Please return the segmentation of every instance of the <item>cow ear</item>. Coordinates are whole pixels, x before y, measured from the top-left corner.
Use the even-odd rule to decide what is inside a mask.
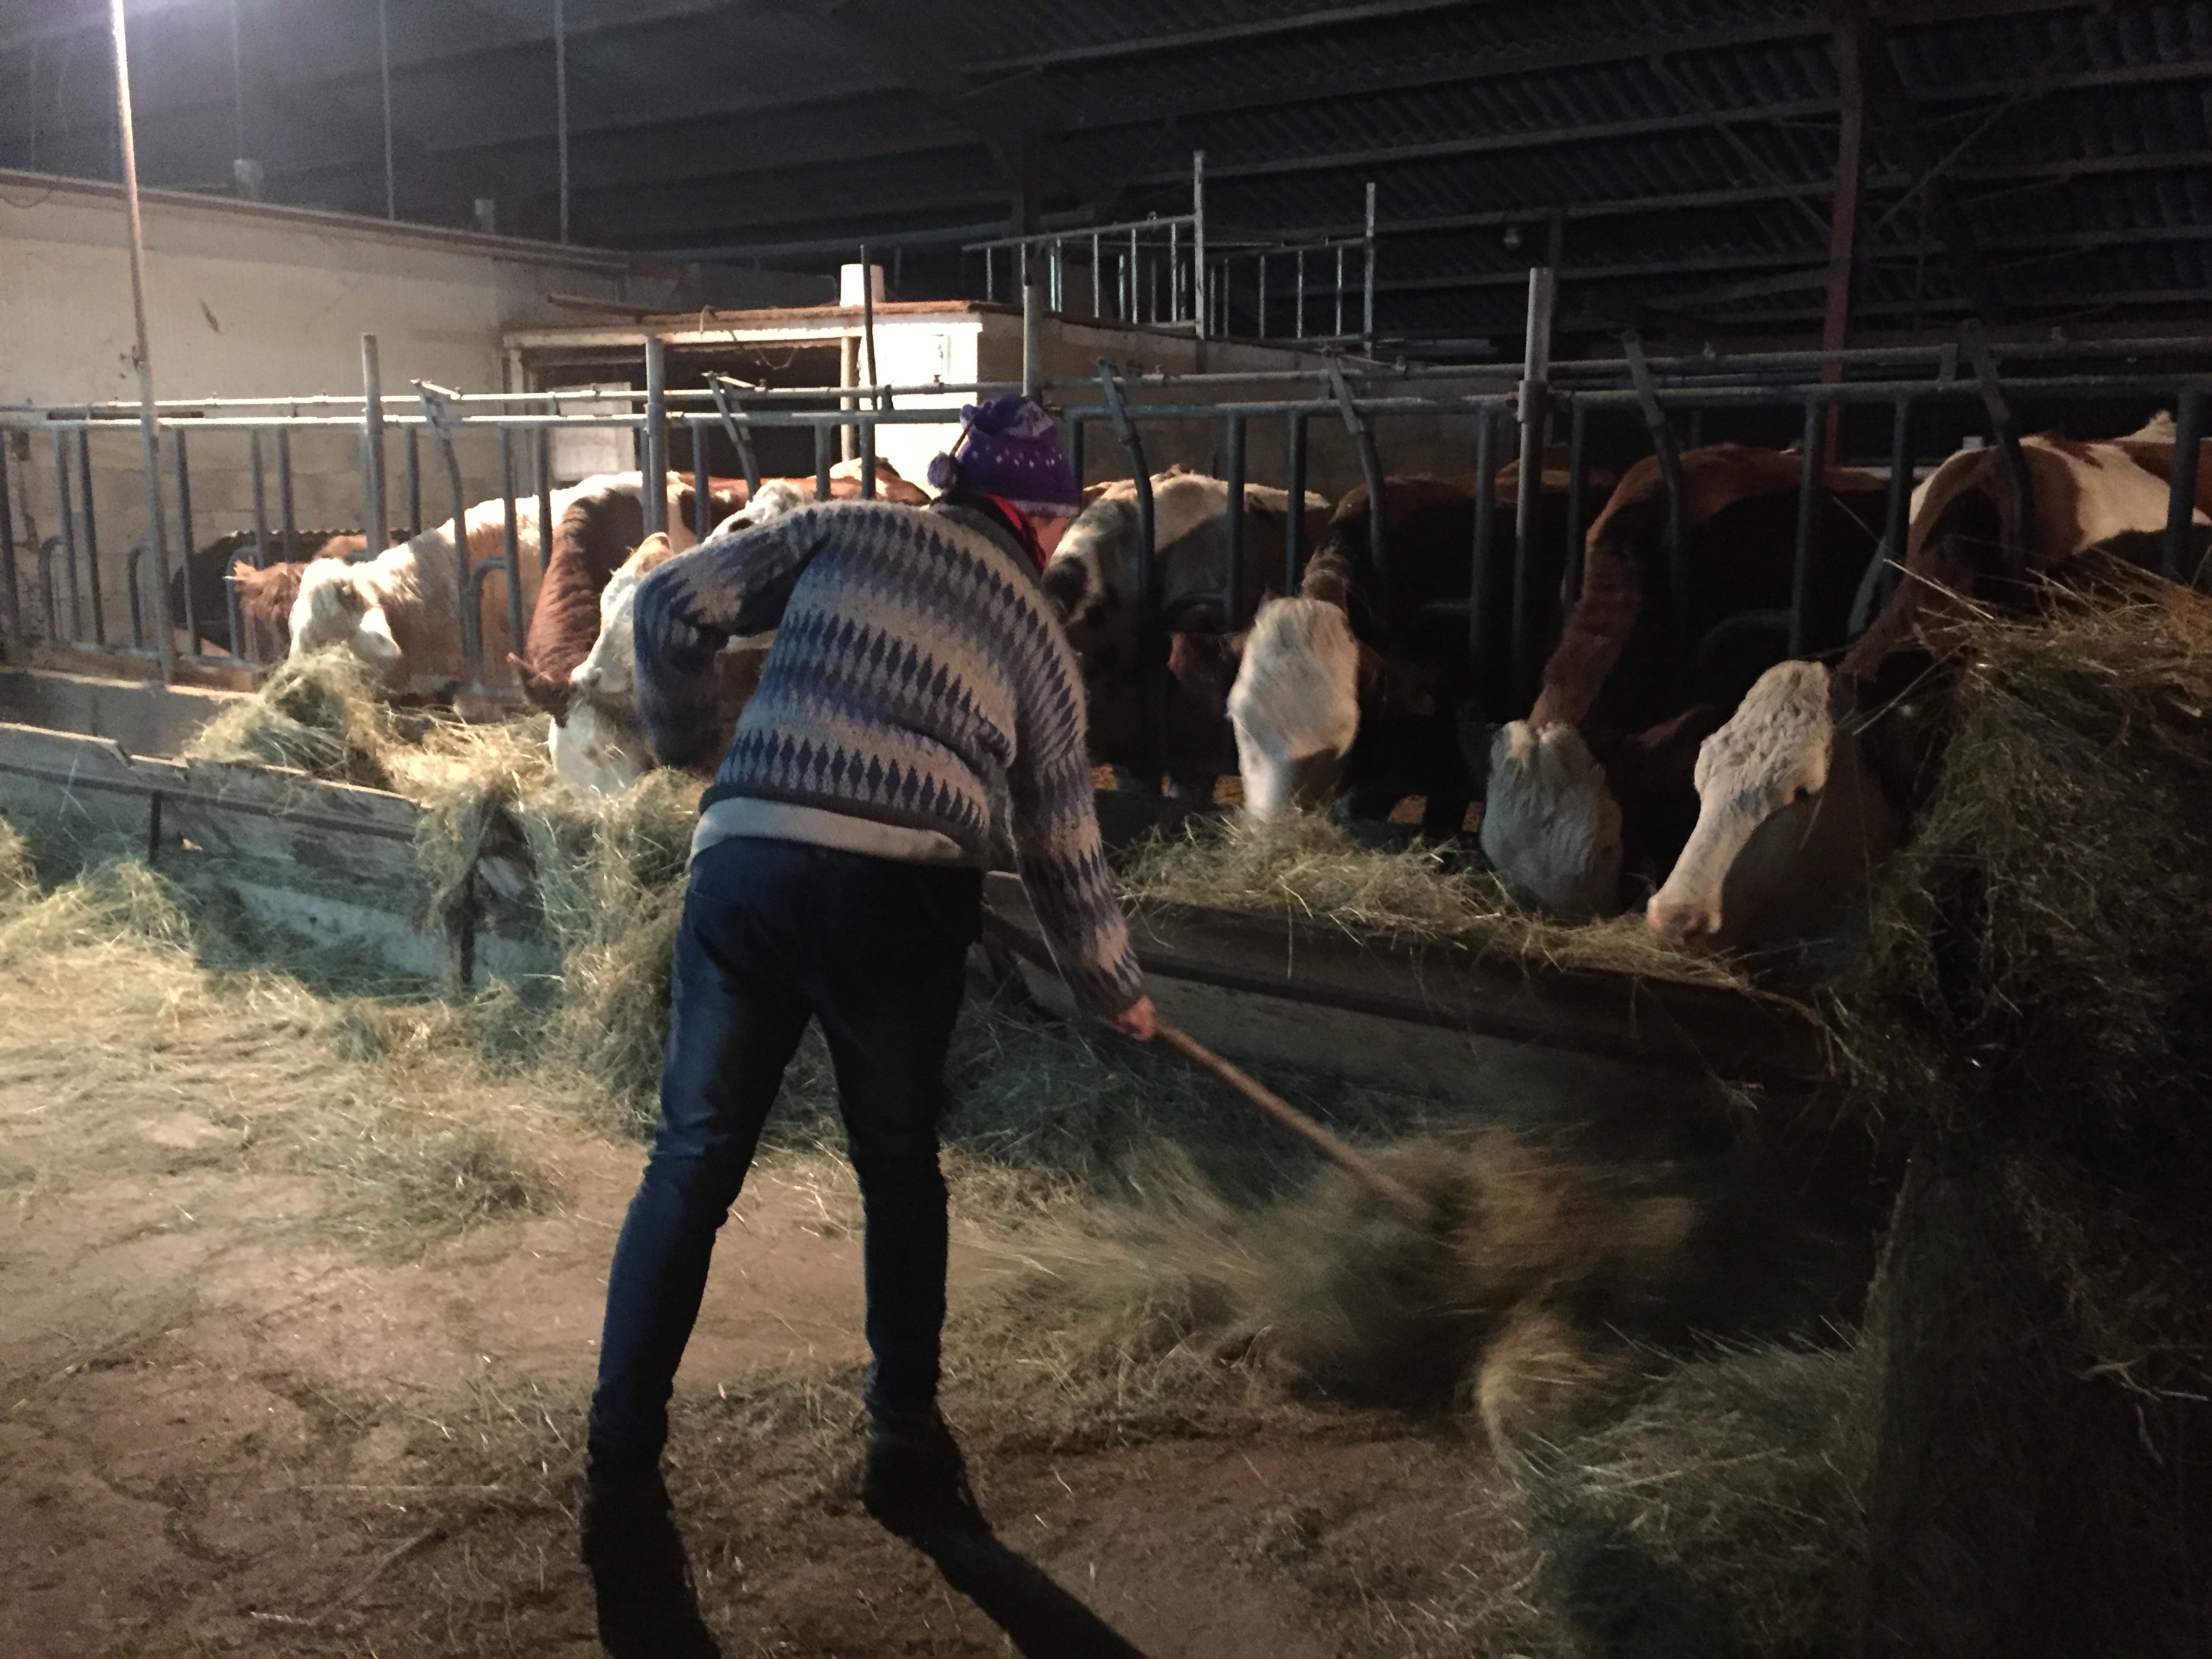
[[[387,664],[397,663],[403,654],[392,632],[388,617],[380,605],[365,610],[359,618],[353,642],[355,649],[368,661]]]

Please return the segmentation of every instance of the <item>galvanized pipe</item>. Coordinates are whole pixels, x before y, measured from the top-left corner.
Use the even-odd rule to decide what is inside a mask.
[[[1286,416],[1286,465],[1288,506],[1284,548],[1284,592],[1288,595],[1298,592],[1302,580],[1304,517],[1308,458],[1308,415],[1296,410]]]
[[[665,345],[659,335],[648,335],[645,339],[646,408],[641,449],[641,491],[645,534],[649,535],[667,530],[665,434],[666,415]]]
[[[2185,580],[2184,556],[2192,526],[2205,424],[2207,392],[2200,388],[2185,392],[2177,401],[2175,446],[2171,464],[2168,509],[2160,568],[2169,580]],[[2186,579],[2194,581],[2199,572],[2187,572]]]
[[[1622,336],[1624,352],[1634,385],[1634,396],[1652,440],[1660,470],[1667,513],[1663,533],[1677,629],[1686,629],[1688,600],[1686,492],[1676,437],[1662,404],[1637,331],[1628,330]]]
[[[404,528],[410,540],[422,532],[422,527],[419,431],[414,425],[408,425],[404,430],[404,484],[407,509]],[[549,441],[547,434],[540,433],[541,451]]]
[[[86,587],[92,618],[91,643],[96,646],[105,643],[104,608],[96,528],[93,472],[88,430],[81,429],[78,433],[79,489],[82,504]]]
[[[1812,546],[1820,501],[1826,421],[1829,406],[1808,399],[1805,409],[1792,569],[1792,594],[1789,617],[1788,653],[1791,658],[1804,658],[1810,650],[1812,586]]]
[[[276,434],[277,460],[282,544],[288,561],[299,557],[289,428],[279,426]]]
[[[1471,672],[1479,685],[1485,679],[1483,658],[1489,649],[1493,626],[1490,600],[1490,573],[1494,556],[1496,513],[1492,489],[1487,484],[1497,471],[1497,409],[1486,404],[1478,410],[1475,468],[1479,481],[1474,504],[1468,627]]]
[[[179,508],[179,535],[185,567],[183,625],[187,635],[187,653],[196,657],[202,654],[191,562],[194,549],[194,530],[186,434],[180,428],[173,434]],[[167,611],[168,598],[166,580],[158,593],[156,609],[165,626],[175,623]]]
[[[439,433],[453,506],[452,525],[457,600],[459,605],[465,683],[472,687],[482,686],[482,645],[479,592],[471,572],[466,515],[468,507],[454,438],[450,430]]]
[[[364,397],[362,425],[363,526],[370,556],[380,554],[389,544],[389,525],[386,501],[380,359],[376,336],[365,333],[361,337]]]
[[[1102,358],[1097,363],[1105,406],[1130,466],[1136,495],[1139,522],[1136,568],[1139,629],[1139,678],[1145,717],[1139,746],[1140,768],[1149,793],[1158,793],[1161,776],[1161,744],[1165,717],[1167,649],[1162,599],[1155,584],[1155,507],[1151,478],[1141,441],[1111,362]]]
[[[526,646],[526,635],[521,574],[513,428],[503,428],[500,434],[501,476],[503,511],[503,544],[507,593],[508,652],[520,654]],[[550,539],[550,526],[540,523],[539,531],[541,544]],[[457,529],[465,533],[465,526]]]
[[[817,502],[831,499],[831,465],[830,452],[833,446],[833,427],[826,422],[814,426],[815,467],[815,497]]]
[[[1561,596],[1563,609],[1571,609],[1579,598],[1583,576],[1587,465],[1588,406],[1578,398],[1571,398],[1565,556],[1563,569]]]
[[[694,535],[698,541],[705,542],[713,529],[713,501],[707,440],[708,423],[705,416],[687,416],[690,439],[694,501]]]
[[[1516,506],[1516,535],[1511,637],[1511,674],[1516,698],[1526,691],[1533,700],[1535,679],[1540,665],[1535,663],[1534,595],[1530,574],[1549,413],[1549,362],[1557,289],[1556,272],[1545,266],[1529,270],[1522,377],[1519,389],[1520,460]],[[1479,484],[1486,495],[1494,486],[1487,476]]]
[[[1234,633],[1242,623],[1243,568],[1245,525],[1246,420],[1242,416],[1231,416],[1227,420],[1224,475],[1226,488],[1226,514],[1224,524],[1227,570],[1224,592],[1224,630]]]
[[[2013,508],[2005,534],[2004,549],[2008,572],[2017,580],[2026,579],[2033,541],[2033,501],[2025,459],[1995,362],[1978,319],[1969,319],[1960,329],[1961,343],[1975,371],[1978,386],[1992,428],[1992,441]]]
[[[0,435],[0,592],[4,592],[6,623],[10,637],[21,641],[21,618],[8,445],[4,434]]]
[[[541,572],[550,568],[553,553],[554,533],[552,471],[550,433],[541,429],[537,435],[535,472],[538,506]]]

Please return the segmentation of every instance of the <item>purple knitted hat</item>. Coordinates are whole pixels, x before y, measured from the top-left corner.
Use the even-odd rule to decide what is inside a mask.
[[[931,484],[940,491],[957,489],[1005,499],[1024,513],[1046,517],[1067,517],[1081,510],[1082,495],[1051,417],[1033,400],[1009,392],[982,405],[965,405],[961,411],[962,433],[950,453],[933,459],[927,473]]]

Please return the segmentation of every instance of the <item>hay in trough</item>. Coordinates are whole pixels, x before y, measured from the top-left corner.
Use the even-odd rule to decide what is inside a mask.
[[[182,750],[185,758],[288,767],[333,781],[388,789],[393,782],[389,761],[402,742],[389,710],[376,696],[368,672],[348,653],[323,653],[304,657],[288,657],[271,671],[256,696],[233,702],[198,732]]]
[[[1876,915],[1870,957],[1837,1009],[1863,1109],[1911,1133],[1915,1153],[1891,1237],[1881,1426],[1870,1496],[1868,1654],[2014,1652],[2178,1654],[2212,1650],[2212,599],[2139,578],[2116,579],[2032,622],[1978,621],[1968,629],[1954,679],[1951,741],[1929,804]]]
[[[1417,843],[1396,852],[1363,848],[1342,828],[1318,815],[1301,814],[1264,822],[1235,815],[1216,821],[1194,820],[1179,834],[1157,835],[1128,854],[1121,873],[1124,890],[1133,897],[1327,921],[1356,935],[1387,934],[1466,946],[1488,957],[1747,988],[1746,981],[1722,958],[1682,952],[1653,935],[1637,915],[1585,924],[1563,923],[1518,907],[1492,874],[1455,872],[1438,849]]]

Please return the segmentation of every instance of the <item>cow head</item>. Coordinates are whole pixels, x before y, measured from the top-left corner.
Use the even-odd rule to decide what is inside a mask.
[[[1260,607],[1228,701],[1248,813],[1259,819],[1272,819],[1296,808],[1326,805],[1338,783],[1359,724],[1358,684],[1359,653],[1344,610],[1322,599],[1300,598],[1270,599]]]
[[[788,480],[773,479],[764,481],[759,492],[746,505],[722,520],[713,531],[710,539],[716,539],[777,519],[806,504],[809,498]]]
[[[1134,657],[1136,615],[1133,586],[1139,519],[1133,499],[1110,496],[1087,507],[1066,527],[1043,572],[1042,586],[1088,677],[1114,672]]]
[[[631,564],[615,573],[599,596],[600,630],[589,654],[570,674],[570,688],[584,697],[602,702],[629,699],[635,692],[635,653],[633,623],[636,592],[643,574]]]
[[[1480,837],[1483,851],[1517,903],[1547,914],[1582,921],[1618,911],[1623,860],[1622,812],[1595,758],[1576,728],[1562,722],[1539,728],[1517,720],[1498,730],[1492,741]]]
[[[1740,949],[1773,945],[1805,936],[1845,907],[1896,843],[1898,826],[1860,756],[1857,736],[1832,714],[1830,671],[1818,663],[1789,660],[1765,672],[1730,720],[1701,744],[1694,772],[1700,804],[1695,830],[1671,872],[1646,909],[1650,927],[1672,942]]]
[[[611,796],[623,793],[642,778],[653,763],[649,746],[641,730],[618,708],[580,694],[574,697],[563,718],[554,723],[548,735],[549,753],[556,776],[579,793]]]
[[[380,674],[396,669],[403,655],[368,571],[338,559],[313,561],[304,568],[289,617],[292,656],[343,647]]]

